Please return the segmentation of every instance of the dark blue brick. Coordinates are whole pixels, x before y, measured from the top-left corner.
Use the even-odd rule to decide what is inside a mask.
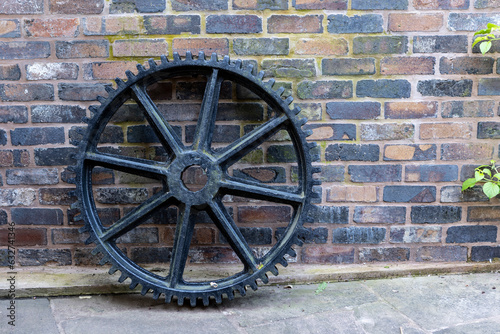
[[[63,214],[62,210],[58,209],[34,208],[13,208],[11,213],[12,217],[11,218],[14,223],[21,225],[63,225]]]
[[[380,116],[381,112],[381,104],[378,102],[327,102],[326,107],[326,111],[329,116],[333,119],[374,119]]]
[[[458,178],[458,166],[454,165],[409,165],[405,167],[405,180],[408,181],[435,182],[445,182],[456,181]]]
[[[198,0],[194,1],[178,0],[171,0],[171,6],[174,11],[188,11],[192,10],[201,11],[211,11],[228,10],[228,0]]]
[[[408,37],[404,36],[359,36],[353,38],[353,54],[403,54],[407,52],[408,46]]]
[[[304,232],[298,237],[306,243],[310,244],[314,243],[319,244],[326,243],[328,236],[328,229],[323,227],[318,228],[305,228]],[[286,228],[282,227],[276,229],[276,239],[279,240],[281,239],[286,231]]]
[[[336,34],[353,33],[379,33],[383,32],[383,19],[382,15],[374,14],[358,15],[350,16],[339,14],[334,15],[328,15],[328,32]]]
[[[55,144],[63,144],[65,140],[64,128],[60,127],[45,127],[43,128],[18,128],[11,131],[11,140],[13,145],[32,145]]]
[[[306,218],[306,222],[311,223],[318,223],[325,224],[323,223],[344,224],[349,224],[349,208],[340,206],[318,206],[314,205],[310,207],[310,208]]]
[[[136,247],[131,249],[131,260],[137,263],[145,264],[152,263],[164,263],[169,262],[171,258],[172,248],[168,247]]]
[[[375,58],[370,57],[366,58],[348,58],[322,59],[322,75],[337,75],[341,76],[356,75],[370,75],[376,73]]]
[[[354,10],[375,10],[379,9],[386,10],[404,10],[408,8],[408,0],[352,0],[351,7]]]
[[[356,95],[359,97],[390,98],[409,98],[411,94],[411,85],[409,81],[400,79],[398,80],[378,79],[380,80],[361,80],[357,82],[356,89]]]
[[[481,261],[491,261],[491,260],[500,258],[500,246],[473,246],[471,252],[471,260],[476,262]]]
[[[452,35],[450,36],[415,36],[413,39],[413,52],[416,53],[467,53],[468,47],[468,39],[466,35]]]
[[[273,163],[277,163],[296,162],[297,160],[296,154],[293,145],[270,145],[267,151],[267,162]],[[311,150],[311,155],[312,161],[320,161],[320,149],[318,145],[315,149]]]
[[[385,186],[383,192],[383,200],[386,202],[399,202],[406,203],[404,202],[415,203],[428,203],[436,201],[436,186]]]
[[[77,154],[77,149],[74,147],[58,147],[56,148],[35,148],[34,154],[35,164],[39,166],[47,166],[68,165],[72,165],[76,162],[72,155]]]
[[[212,33],[217,34],[230,34],[237,33],[241,34],[260,33],[262,32],[262,18],[256,15],[210,15],[206,17],[206,32],[210,34]]]
[[[239,229],[244,238],[248,244],[253,245],[266,245],[272,243],[272,237],[273,233],[271,228],[263,227],[240,227]],[[227,243],[226,238],[220,233],[220,243]]]
[[[348,172],[351,177],[351,182],[400,182],[402,177],[402,165],[350,165],[348,168]]]
[[[354,214],[353,221],[357,223],[378,224],[404,224],[406,220],[406,207],[388,206],[356,206]]]
[[[489,95],[500,95],[500,79],[498,78],[482,78],[479,80],[478,91],[478,95],[482,96]]]
[[[147,34],[160,35],[172,34],[173,35],[178,35],[183,33],[200,34],[201,30],[201,20],[199,15],[164,15],[160,16],[156,15],[149,15],[144,17],[144,26]],[[164,25],[157,24],[159,20],[166,21]]]
[[[347,227],[345,228],[338,228],[333,230],[333,238],[332,242],[336,244],[379,244],[385,240],[386,232],[386,228],[376,227]]]
[[[0,60],[25,59],[32,59],[47,58],[51,55],[50,48],[50,42],[34,41],[32,42],[0,42]]]
[[[325,151],[325,159],[328,161],[335,161],[339,160],[344,161],[378,161],[380,154],[380,149],[378,145],[371,144],[367,145],[347,144],[334,144],[328,146]]]
[[[478,122],[477,138],[480,139],[500,139],[500,122]]]
[[[496,242],[497,238],[497,226],[452,226],[447,230],[447,234],[446,243],[460,243],[483,242]]]
[[[462,216],[462,211],[461,207],[451,206],[413,206],[411,210],[411,219],[412,223],[429,224],[439,224],[452,223],[460,221]]]
[[[215,125],[213,132],[212,143],[230,143],[240,138],[240,125]],[[187,125],[185,129],[186,142],[190,143],[193,141],[196,129],[196,126],[192,125]],[[177,127],[176,132],[180,138],[181,127]]]
[[[434,79],[432,80],[422,80],[418,82],[417,87],[417,91],[421,93],[424,96],[437,96],[466,97],[470,97],[472,92],[473,81],[469,79],[457,80],[444,80]]]
[[[360,261],[367,262],[375,262],[373,261],[382,262],[407,261],[409,261],[410,253],[410,248],[394,247],[390,248],[361,248],[359,251],[359,257]]]
[[[165,10],[166,6],[166,0],[113,0],[110,6],[110,14],[123,13],[132,13],[135,11],[143,13],[150,13],[161,12]]]

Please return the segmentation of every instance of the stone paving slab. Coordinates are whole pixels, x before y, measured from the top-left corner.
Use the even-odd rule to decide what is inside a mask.
[[[194,308],[175,304],[164,304],[162,300],[155,301],[151,297],[132,294],[32,298],[16,300],[16,327],[7,324],[9,300],[0,299],[0,333],[76,334],[81,333],[103,334],[126,333],[187,333],[191,334],[222,333],[237,333],[246,334],[271,333],[302,334],[306,333],[385,334],[500,334],[500,272],[492,273],[414,277],[348,282],[327,283],[323,291],[317,284],[263,286],[256,291],[249,291],[246,297],[237,297],[231,301],[225,299],[221,305],[212,303],[207,307],[199,306]]]

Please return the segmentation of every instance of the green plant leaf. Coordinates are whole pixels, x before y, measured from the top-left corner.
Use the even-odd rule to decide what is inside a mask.
[[[474,186],[477,182],[475,178],[470,178],[466,180],[465,180],[462,185],[462,191],[463,191]]]
[[[482,180],[483,178],[484,180],[484,173],[480,170],[476,170],[475,173],[475,180],[478,182]]]
[[[491,49],[492,43],[491,41],[485,41],[485,42],[480,44],[480,50],[483,55],[489,51]]]
[[[473,43],[472,46],[473,47],[478,43],[482,42],[483,41],[487,41],[488,39],[488,37],[486,36],[483,36],[476,38]]]
[[[482,34],[489,34],[491,31],[491,29],[482,29],[480,30],[475,32],[474,35],[474,36]]]
[[[483,187],[483,191],[486,195],[490,199],[496,196],[500,193],[500,188],[497,184],[490,182],[486,182]]]
[[[495,178],[498,180],[500,180],[500,173],[497,173],[493,175],[492,178],[492,179]]]
[[[500,29],[500,27],[497,25],[493,23],[488,23],[487,25],[487,29],[491,30]]]
[[[487,174],[491,179],[491,170],[486,168],[484,170],[483,168],[483,173]]]
[[[327,283],[325,282],[323,282],[320,284],[319,285],[315,292],[316,295],[320,293],[324,290],[326,289],[327,285]]]

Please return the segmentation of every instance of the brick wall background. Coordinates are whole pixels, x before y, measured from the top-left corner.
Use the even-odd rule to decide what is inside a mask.
[[[297,263],[362,263],[376,261],[485,261],[499,256],[500,205],[497,198],[489,202],[479,189],[461,193],[460,182],[472,175],[474,167],[499,158],[500,122],[499,118],[500,70],[497,58],[500,42],[484,57],[472,45],[474,31],[484,27],[489,22],[500,23],[500,2],[496,0],[85,0],[2,0],[0,6],[0,265],[7,265],[8,222],[16,222],[17,263],[21,265],[88,265],[99,261],[90,255],[91,246],[84,246],[76,211],[69,207],[75,200],[73,174],[66,166],[72,165],[83,117],[90,117],[88,109],[116,76],[126,78],[124,72],[163,54],[213,52],[251,63],[282,85],[309,118],[306,128],[314,132],[309,139],[320,144],[314,155],[314,165],[321,167],[322,186],[314,188],[317,194],[304,246],[298,250]],[[123,250],[137,262],[156,262],[167,257],[174,225],[154,220],[122,240]],[[280,226],[266,223],[261,214],[278,221],[290,212],[278,206],[255,207],[252,203],[240,203],[231,209],[252,246],[258,249],[271,246]],[[140,190],[152,190],[144,184],[134,190],[123,187],[123,177],[102,168],[95,182],[101,186],[100,218],[112,220],[125,214]],[[233,260],[215,228],[201,216],[194,242],[201,251],[191,256],[193,262],[224,262]],[[263,159],[273,164],[273,182],[285,182],[293,177],[293,169],[286,161],[284,143],[277,142],[266,149]],[[115,147],[128,143],[148,142],[139,123],[111,128],[107,143]],[[247,115],[233,122],[225,118],[223,137],[233,129],[238,137],[244,126],[256,120]],[[187,134],[191,123],[178,122]],[[182,94],[182,84],[176,88],[178,100]],[[194,96],[193,87],[188,86],[186,95]]]

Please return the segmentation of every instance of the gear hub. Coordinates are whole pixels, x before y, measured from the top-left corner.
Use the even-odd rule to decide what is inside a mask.
[[[301,130],[307,119],[298,119],[299,108],[289,109],[292,98],[282,98],[283,90],[273,90],[274,80],[262,82],[263,72],[253,76],[251,67],[242,68],[242,61],[231,62],[227,56],[220,61],[214,53],[208,61],[202,52],[196,59],[188,52],[184,61],[175,53],[172,62],[162,55],[160,64],[150,59],[146,68],[139,64],[137,74],[127,71],[127,80],[116,79],[116,88],[107,87],[108,98],[99,98],[100,106],[90,107],[94,117],[88,119],[88,127],[80,144],[75,168],[78,201],[73,207],[79,209],[85,224],[81,232],[90,234],[86,244],[96,243],[94,254],[103,253],[101,264],[111,263],[110,274],[121,270],[120,283],[128,278],[132,281],[131,288],[141,285],[143,295],[151,291],[155,299],[162,295],[168,303],[175,297],[181,306],[187,298],[194,307],[199,299],[206,306],[212,298],[219,304],[224,296],[232,300],[236,291],[245,296],[247,288],[257,289],[257,281],[268,282],[267,273],[279,274],[275,264],[287,265],[286,256],[297,256],[291,246],[303,244],[298,236],[303,230],[302,225],[307,214],[313,185],[319,182],[312,179],[313,169],[309,152],[316,144],[306,143],[307,131]],[[207,214],[242,264],[243,270],[233,275],[215,280],[193,282],[183,279],[195,224],[193,216],[202,211]],[[130,98],[135,101],[168,156],[165,162],[123,156],[98,150],[99,139],[116,111]],[[92,186],[92,171],[97,167],[103,167],[116,171],[153,178],[162,182],[162,188],[109,226],[100,220]],[[161,275],[151,272],[125,255],[117,244],[117,239],[146,222],[153,214],[170,206],[177,206],[178,214],[167,274]],[[192,142],[186,144],[158,109],[148,92],[147,87],[154,83],[176,77],[193,75],[205,76],[207,81]],[[223,148],[214,148],[212,142],[222,82],[227,80],[246,88],[266,102],[272,112],[269,119]],[[227,195],[287,205],[292,208],[291,218],[275,243],[266,254],[259,254],[251,248],[232,217],[222,198]],[[229,168],[280,131],[286,131],[292,144],[296,159],[294,166],[298,180],[296,186],[273,186],[232,175],[228,172]],[[204,178],[201,187],[191,188],[184,179],[190,169],[201,169]]]

